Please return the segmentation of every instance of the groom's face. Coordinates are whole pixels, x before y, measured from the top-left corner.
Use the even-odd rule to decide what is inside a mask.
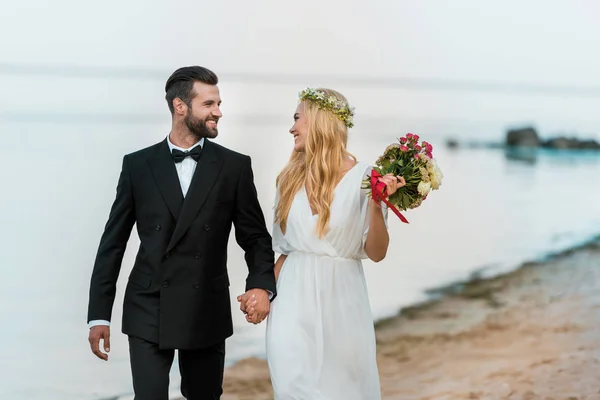
[[[192,134],[199,138],[215,138],[218,134],[218,122],[222,115],[220,110],[221,100],[218,87],[214,85],[210,85],[200,82],[194,82],[194,89],[195,95],[191,101],[184,118],[184,122]]]

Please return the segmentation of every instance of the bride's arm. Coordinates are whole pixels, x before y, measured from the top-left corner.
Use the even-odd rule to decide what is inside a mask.
[[[370,224],[365,245],[365,253],[373,262],[380,262],[385,258],[389,243],[389,236],[381,207],[378,203],[371,199],[369,199],[369,216]]]
[[[385,258],[389,244],[389,236],[382,209],[380,204],[376,202],[371,198],[369,201],[369,229],[365,243],[365,253],[372,261],[377,262],[381,261]],[[394,176],[391,174],[387,174],[378,180],[386,185],[385,193],[388,197],[395,193],[398,189],[406,185],[404,178],[400,176]]]
[[[277,281],[282,267],[287,257],[287,255],[280,255],[275,264],[274,270],[275,276],[276,281]]]

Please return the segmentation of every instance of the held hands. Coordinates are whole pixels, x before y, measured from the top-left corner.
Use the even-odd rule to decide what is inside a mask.
[[[255,324],[262,322],[269,314],[270,308],[269,294],[266,290],[257,288],[249,290],[244,294],[237,297],[238,302],[240,302],[240,309],[245,315],[248,322]]]
[[[90,327],[89,336],[89,341],[92,352],[99,358],[105,361],[109,360],[108,359],[108,354],[107,354],[110,350],[110,330],[109,326],[101,325]],[[104,352],[100,351],[100,342],[101,338],[103,342]]]

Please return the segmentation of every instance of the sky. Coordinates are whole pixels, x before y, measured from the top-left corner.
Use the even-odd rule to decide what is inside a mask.
[[[551,130],[577,131],[592,135],[600,131],[600,117],[596,113],[600,102],[600,56],[596,50],[600,32],[595,16],[600,15],[600,2],[579,0],[481,2],[476,0],[436,0],[421,2],[398,0],[340,0],[288,2],[270,0],[172,1],[110,0],[93,6],[85,2],[32,0],[6,3],[0,16],[0,83],[5,89],[0,96],[0,115],[27,112],[93,112],[99,110],[139,113],[165,111],[162,89],[167,76],[178,66],[196,64],[207,66],[219,74],[230,115],[291,115],[298,91],[309,85],[324,85],[343,91],[357,108],[357,117],[394,117],[439,124],[515,124],[531,122]],[[115,88],[103,83],[105,72],[131,71]],[[74,78],[73,67],[96,74],[96,78]],[[37,74],[23,74],[24,68],[38,68]],[[444,85],[458,82],[459,89],[449,89]],[[55,68],[53,74],[41,73],[50,67]]]

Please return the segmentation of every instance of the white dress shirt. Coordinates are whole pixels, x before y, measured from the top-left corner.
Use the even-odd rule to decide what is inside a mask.
[[[190,184],[196,168],[197,162],[193,158],[188,156],[183,161],[179,163],[175,163],[176,168],[179,180],[183,195],[185,197],[189,188]],[[201,138],[199,142],[198,142],[190,148],[186,149],[173,145],[167,136],[167,142],[171,153],[173,149],[176,149],[184,152],[188,152],[198,146],[203,146],[204,142],[204,138]]]

